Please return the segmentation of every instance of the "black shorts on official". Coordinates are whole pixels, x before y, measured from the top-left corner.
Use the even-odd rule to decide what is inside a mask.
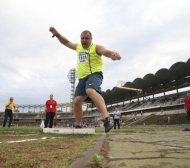
[[[88,95],[86,93],[86,89],[91,88],[95,89],[100,95],[102,92],[101,87],[100,87],[102,83],[103,79],[103,73],[101,72],[96,72],[94,73],[89,75],[81,79],[79,79],[79,82],[76,88],[75,93],[75,97],[80,96]],[[87,101],[91,99],[89,99],[84,100]]]

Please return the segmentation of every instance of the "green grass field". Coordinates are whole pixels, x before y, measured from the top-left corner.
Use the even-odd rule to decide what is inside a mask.
[[[182,128],[158,128],[156,127],[151,129],[149,128],[144,127],[146,128],[140,128],[142,129],[137,128],[123,129],[118,130],[120,129],[113,129],[109,132],[135,132],[150,131],[175,131],[182,130]],[[23,132],[28,132],[43,133],[43,130],[39,127],[9,127],[11,128],[5,127],[6,128],[0,127],[0,132],[4,131],[8,131]],[[105,131],[104,128],[97,128],[94,130],[98,133],[99,132],[101,133]]]
[[[0,127],[0,131],[11,131],[26,132],[41,132],[42,134],[43,130],[39,127],[9,127],[11,128],[7,127]]]
[[[12,167],[17,168],[17,167],[24,168],[56,168],[60,167],[65,168],[69,165],[77,158],[95,141],[100,137],[100,134],[92,135],[66,135],[43,133],[41,128],[29,127],[14,127],[10,128],[0,128],[0,168],[8,168]],[[22,140],[29,140],[25,142],[14,142]],[[47,139],[43,139],[44,136]],[[10,141],[14,141],[12,144]]]

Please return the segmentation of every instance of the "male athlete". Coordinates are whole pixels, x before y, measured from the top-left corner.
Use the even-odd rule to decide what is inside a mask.
[[[69,48],[77,51],[77,73],[79,81],[75,91],[74,107],[74,111],[76,122],[76,128],[82,128],[81,124],[83,112],[82,108],[82,104],[88,96],[89,97],[90,97],[96,106],[102,114],[106,133],[110,131],[113,127],[113,124],[110,123],[110,118],[108,114],[104,100],[100,94],[102,93],[100,86],[101,86],[103,78],[102,67],[103,63],[102,56],[103,55],[112,59],[113,60],[120,60],[121,56],[117,53],[113,51],[110,51],[106,49],[102,46],[92,43],[92,36],[91,32],[86,30],[81,33],[81,44],[75,44],[71,42],[60,34],[58,32],[54,27],[50,27],[49,31],[53,33],[53,37],[56,36],[60,42],[64,45]]]

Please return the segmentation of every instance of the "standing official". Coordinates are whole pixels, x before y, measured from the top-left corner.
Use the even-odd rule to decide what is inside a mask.
[[[120,123],[119,125],[120,115],[121,115],[119,111],[118,112],[117,108],[115,108],[114,117],[114,129],[116,129],[116,122],[118,126],[118,129],[120,129]]]
[[[50,95],[50,100],[47,100],[45,105],[44,114],[46,113],[45,128],[47,128],[49,120],[50,120],[49,128],[52,128],[53,122],[53,120],[55,116],[55,113],[57,116],[57,103],[54,99],[53,101],[53,94]]]
[[[187,112],[187,116],[190,123],[190,91],[187,92],[187,97],[184,101],[185,104],[184,105],[185,111]]]
[[[7,126],[6,125],[6,123],[9,116],[10,121],[9,119],[9,123],[8,127],[10,127],[12,122],[12,118],[14,118],[12,116],[14,111],[12,111],[13,106],[15,111],[16,106],[15,102],[12,100],[14,100],[12,96],[9,101],[6,103],[5,116],[3,127]]]

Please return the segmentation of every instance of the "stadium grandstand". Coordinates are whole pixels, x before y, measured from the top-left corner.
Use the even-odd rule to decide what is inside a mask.
[[[186,124],[186,115],[184,109],[184,102],[188,88],[190,85],[190,58],[185,62],[179,62],[175,63],[168,69],[164,68],[160,69],[154,74],[149,73],[142,78],[137,78],[132,81],[134,82],[126,82],[120,81],[117,86],[102,93],[104,99],[109,113],[112,117],[113,112],[116,107],[121,111],[123,125],[128,126],[126,125],[144,124],[144,122],[149,123],[147,120],[158,121],[159,119],[155,116],[158,115],[162,116],[161,118],[171,115],[171,123],[177,124],[178,123],[182,124]],[[43,115],[42,110],[44,107],[44,105],[17,105],[17,109],[22,109],[21,112],[14,113],[13,118],[13,124],[26,125],[32,124],[38,126],[40,125],[42,119],[45,119],[45,115]],[[100,120],[102,116],[93,103],[94,102],[89,101],[84,103],[86,107],[83,117],[83,125],[89,126],[96,125],[98,120]],[[68,103],[62,103],[58,105],[58,122],[58,126],[62,126],[66,124],[71,126],[75,121],[74,114],[68,111],[67,108],[71,105]],[[0,112],[0,123],[2,124],[4,117],[4,112]],[[28,108],[28,113],[23,112],[25,108]],[[35,112],[36,107],[40,109],[39,112]],[[154,124],[166,124],[163,122],[158,122]],[[187,91],[180,92],[179,89],[184,89]],[[66,112],[63,113],[62,108],[66,108]],[[165,94],[170,91],[172,91],[172,94]],[[34,110],[32,113],[30,110],[32,107]]]
[[[41,124],[41,120],[45,120],[45,116],[44,114],[34,113],[20,113],[18,112],[13,114],[13,125],[15,124],[21,126],[38,126]],[[75,118],[73,113],[58,113],[57,118],[58,126],[62,126],[65,124],[72,126],[75,122]],[[93,112],[84,111],[83,114],[83,125],[90,126],[96,125],[95,124],[96,118],[99,118],[100,114],[99,112]],[[3,124],[4,118],[4,112],[0,112],[0,123]]]
[[[111,90],[108,89],[107,91],[102,94],[103,97],[106,103],[106,105],[111,105],[117,103],[123,102],[123,106],[125,101],[130,101],[130,105],[133,99],[138,99],[138,104],[139,102],[139,98],[143,98],[143,102],[145,99],[145,97],[150,96],[154,97],[155,94],[163,93],[164,97],[166,97],[165,92],[170,91],[174,91],[175,89],[178,97],[178,89],[183,88],[190,86],[190,58],[185,62],[178,62],[174,64],[168,69],[164,68],[159,70],[154,74],[148,73],[150,74],[146,74],[143,78],[137,78],[132,82],[127,82],[122,86],[124,87],[115,87]],[[92,101],[91,103],[93,107],[95,106]]]
[[[152,73],[147,74],[142,78],[137,78],[132,81],[134,82],[120,82],[121,85],[108,90],[102,94],[103,97],[106,103],[107,108],[110,115],[111,115],[116,107],[121,111],[122,116],[127,116],[131,117],[131,121],[139,115],[138,119],[144,118],[156,113],[157,115],[162,114],[162,115],[167,114],[167,115],[172,114],[179,114],[175,116],[183,115],[183,118],[187,118],[186,117],[184,107],[184,100],[186,96],[187,91],[183,92],[179,92],[179,89],[185,89],[187,90],[190,85],[190,58],[185,62],[177,62],[172,65],[169,69],[163,68],[158,70],[155,74],[150,74]],[[165,93],[170,91],[176,92],[168,95]],[[92,108],[96,108],[92,101],[91,104]],[[155,97],[156,94],[164,96]],[[185,119],[184,124],[186,123],[186,119]],[[142,101],[139,101],[141,97]],[[145,115],[141,116],[141,113]]]

